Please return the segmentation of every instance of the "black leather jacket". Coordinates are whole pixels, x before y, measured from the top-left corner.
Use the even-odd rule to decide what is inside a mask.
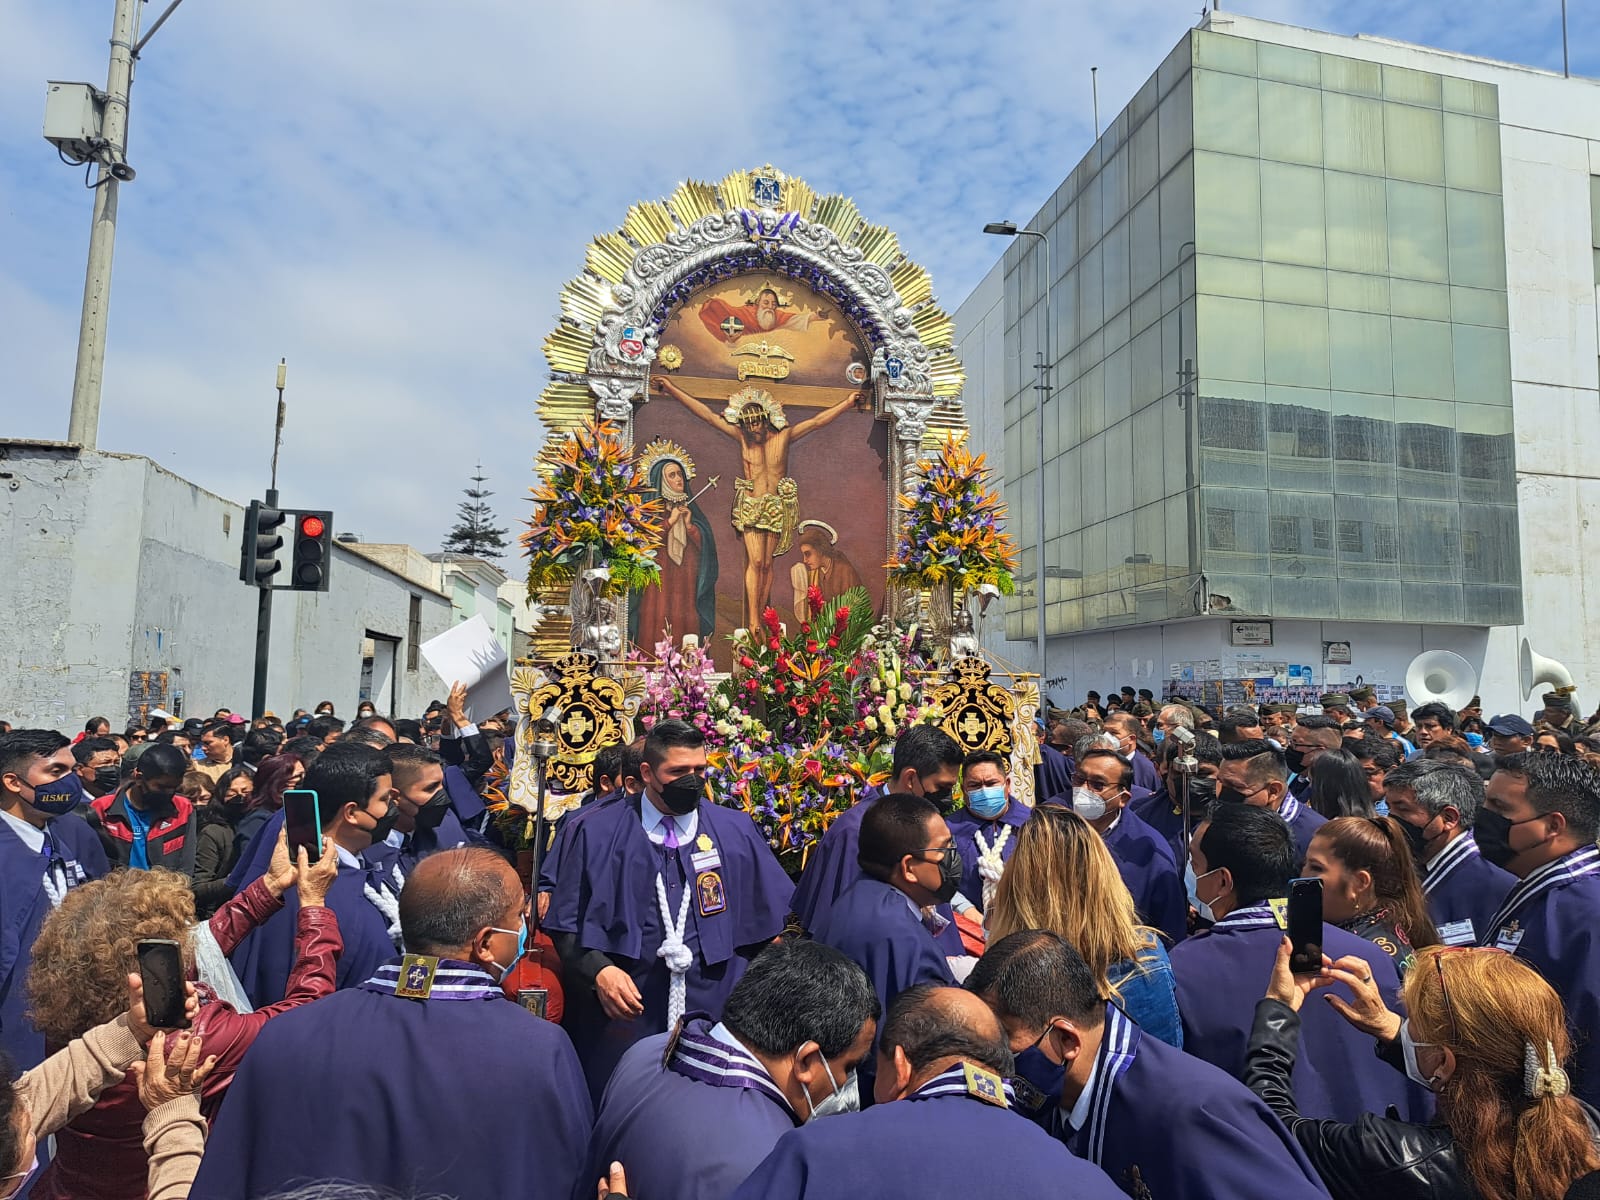
[[[1431,1200],[1469,1200],[1476,1195],[1457,1154],[1452,1133],[1442,1124],[1422,1125],[1365,1113],[1355,1124],[1301,1117],[1296,1110],[1291,1078],[1300,1031],[1300,1015],[1275,999],[1263,999],[1257,1005],[1243,1080],[1272,1109],[1297,1140],[1335,1200],[1403,1200],[1413,1197]]]

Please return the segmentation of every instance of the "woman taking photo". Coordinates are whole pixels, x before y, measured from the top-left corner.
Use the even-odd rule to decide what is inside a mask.
[[[1536,971],[1513,956],[1493,948],[1431,947],[1421,951],[1403,990],[1408,1019],[1387,1010],[1365,964],[1355,956],[1327,962],[1319,975],[1293,975],[1289,968],[1290,942],[1283,939],[1267,995],[1258,1005],[1243,1079],[1290,1129],[1336,1200],[1563,1200],[1573,1182],[1600,1167],[1592,1112],[1572,1096],[1563,1065],[1570,1051],[1565,1012],[1558,996]],[[1325,1000],[1357,1028],[1377,1039],[1383,1057],[1437,1095],[1439,1121],[1425,1126],[1368,1114],[1355,1124],[1301,1117],[1295,1107],[1291,1076],[1299,1039],[1301,1006],[1310,991],[1339,983],[1351,989],[1353,1004],[1329,994]]]
[[[1392,957],[1403,980],[1412,965],[1416,949],[1439,943],[1439,937],[1429,916],[1408,843],[1397,820],[1387,817],[1340,817],[1323,824],[1310,841],[1303,874],[1323,879],[1323,919],[1369,940]]]
[[[1005,867],[984,920],[989,944],[1019,930],[1042,929],[1057,933],[1079,951],[1094,973],[1101,994],[1116,1001],[1150,1035],[1181,1049],[1182,1035],[1170,962],[1156,930],[1139,923],[1132,897],[1100,835],[1070,809],[1054,804],[1039,805],[1017,834],[1016,849]]]

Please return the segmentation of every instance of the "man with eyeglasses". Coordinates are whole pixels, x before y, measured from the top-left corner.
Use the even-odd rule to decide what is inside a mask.
[[[322,752],[307,771],[300,787],[317,793],[323,852],[338,854],[339,872],[326,897],[325,906],[336,913],[344,945],[335,975],[337,988],[358,986],[397,951],[400,935],[398,884],[391,869],[369,863],[362,855],[375,843],[383,843],[399,818],[392,780],[393,767],[388,754],[358,743],[341,743]],[[256,1009],[281,1001],[296,958],[297,895],[287,892],[283,908],[245,938],[231,955],[231,963]]]
[[[1296,870],[1303,861],[1312,837],[1326,819],[1290,792],[1288,786],[1289,756],[1278,752],[1269,742],[1261,740],[1234,744],[1222,747],[1223,761],[1218,773],[1218,801],[1222,803],[1237,802],[1273,811],[1289,825],[1295,846]],[[1312,732],[1300,726],[1291,737],[1291,748],[1303,734]],[[1337,730],[1319,731],[1337,736]]]
[[[862,877],[846,890],[812,931],[816,939],[839,950],[866,972],[885,1012],[899,993],[919,983],[953,984],[955,980],[944,948],[934,939],[947,920],[934,909],[949,902],[961,885],[962,865],[961,852],[940,810],[928,799],[907,793],[892,793],[872,803],[861,822],[858,859]],[[873,1058],[861,1064],[863,1104],[871,1093]]]
[[[1594,1035],[1600,1028],[1600,955],[1595,955],[1595,930],[1600,927],[1600,850],[1595,845],[1600,828],[1600,771],[1574,756],[1527,752],[1499,757],[1472,832],[1482,857],[1519,879],[1481,936],[1479,944],[1512,952],[1536,967],[1564,1001],[1571,1026],[1580,1033],[1569,1072],[1573,1093],[1590,1105],[1600,1104],[1600,1048]]]
[[[1112,854],[1142,920],[1166,934],[1173,942],[1183,939],[1187,930],[1187,902],[1183,883],[1166,839],[1128,806],[1134,775],[1132,763],[1115,749],[1089,748],[1081,756],[1074,776],[1071,808],[1099,833]]]

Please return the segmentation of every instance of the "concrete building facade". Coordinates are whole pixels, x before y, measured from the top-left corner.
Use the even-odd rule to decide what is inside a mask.
[[[1054,273],[1047,306],[1038,239],[1019,239],[956,313],[974,440],[999,461],[1022,555],[1018,592],[987,639],[1011,661],[1032,664],[1038,582],[1046,589],[1047,675],[1058,702],[1126,683],[1160,692],[1211,681],[1261,679],[1306,693],[1353,680],[1398,687],[1417,652],[1449,648],[1470,661],[1490,709],[1525,709],[1516,666],[1521,638],[1571,668],[1588,711],[1600,684],[1600,596],[1590,524],[1600,517],[1600,356],[1596,325],[1596,263],[1600,248],[1600,83],[1369,38],[1344,38],[1216,12],[1179,44],[1029,224],[1050,238]],[[1033,521],[1039,429],[1034,356],[1047,345],[1053,370],[1044,416],[1046,516],[1042,565]]]

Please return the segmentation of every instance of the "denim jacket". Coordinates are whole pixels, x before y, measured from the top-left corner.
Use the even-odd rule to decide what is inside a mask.
[[[1109,980],[1117,989],[1121,1008],[1148,1034],[1180,1050],[1183,1044],[1182,1024],[1176,999],[1174,978],[1169,957],[1159,938],[1154,936],[1136,958],[1112,964],[1108,972]]]

